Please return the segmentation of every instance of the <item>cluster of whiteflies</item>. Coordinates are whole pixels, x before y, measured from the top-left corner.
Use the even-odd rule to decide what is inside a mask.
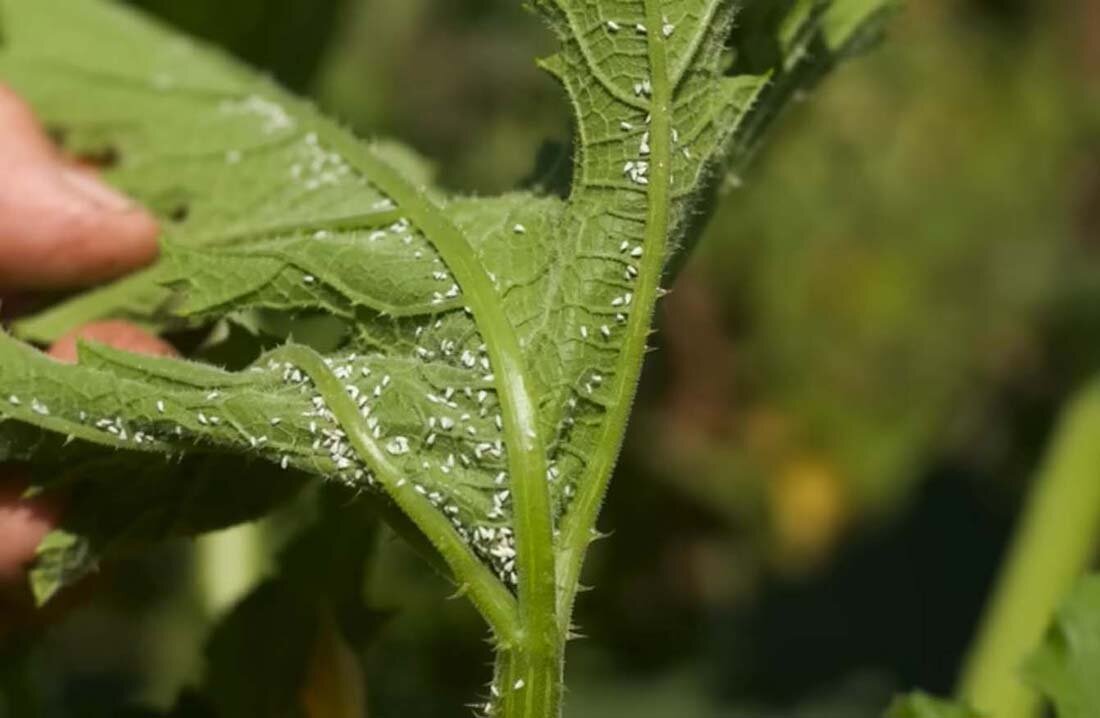
[[[481,437],[472,422],[475,415],[484,420],[495,408],[493,392],[482,389],[445,387],[437,393],[426,391],[424,399],[436,409],[426,419],[422,435],[415,437],[387,432],[372,405],[394,386],[390,374],[379,375],[353,354],[341,359],[326,359],[325,363],[337,378],[346,383],[344,389],[356,405],[370,435],[397,464],[401,473],[386,488],[393,491],[411,489],[448,518],[461,538],[507,583],[515,585],[517,581],[514,534],[508,524],[511,514],[511,495],[508,484],[504,443],[500,435],[502,421],[499,413],[493,414],[492,438]],[[311,380],[297,366],[273,363],[271,368],[282,371],[283,379],[308,394],[312,408],[303,413],[315,438],[312,447],[315,452],[326,452],[339,477],[356,486],[377,484],[376,476],[364,464],[322,396],[317,393]],[[446,481],[433,480],[434,471],[446,476],[468,470],[495,471],[490,494],[491,506],[484,516],[494,523],[477,521],[479,511],[464,505],[461,499],[449,490]],[[445,451],[439,444],[440,437],[446,437],[455,450]],[[439,349],[449,353],[456,350],[450,347]]]

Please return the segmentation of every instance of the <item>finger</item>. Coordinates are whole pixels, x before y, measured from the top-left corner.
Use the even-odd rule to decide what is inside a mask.
[[[172,345],[128,322],[117,320],[106,320],[86,325],[62,337],[51,346],[48,353],[54,358],[64,362],[75,362],[77,358],[77,345],[79,340],[88,340],[108,345],[117,349],[155,356],[173,356],[177,353]]]
[[[22,578],[25,567],[33,558],[38,545],[57,521],[56,508],[42,498],[22,499],[22,494],[27,486],[26,473],[13,466],[2,466],[0,470],[0,582],[14,583]]]
[[[0,288],[7,290],[75,287],[104,281],[151,262],[156,256],[158,227],[152,215],[100,180],[93,171],[71,164],[59,157],[26,105],[7,90],[0,88],[0,195]]]

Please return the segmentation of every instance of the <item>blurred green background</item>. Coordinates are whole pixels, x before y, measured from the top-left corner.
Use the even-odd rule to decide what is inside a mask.
[[[1031,476],[1060,407],[1100,365],[1100,0],[913,0],[895,21],[887,44],[834,77],[790,114],[741,187],[727,187],[719,212],[664,305],[634,422],[601,525],[613,535],[593,550],[576,619],[584,638],[569,647],[568,718],[666,717],[855,718],[878,716],[892,692],[916,687],[948,693]],[[566,103],[557,86],[535,68],[532,55],[553,51],[552,37],[513,0],[133,0],[136,4],[257,64],[365,134],[396,137],[435,160],[440,183],[458,192],[489,193],[512,187],[531,174],[541,147],[570,138]],[[317,506],[311,495],[255,528],[161,549],[106,568],[94,596],[52,627],[10,684],[30,685],[44,716],[117,716],[127,705],[167,706],[203,672],[203,645],[216,619],[273,567],[276,554]],[[489,676],[490,653],[477,615],[400,543],[384,530],[365,532],[373,553],[363,589],[375,614],[360,646],[371,716],[466,716]]]

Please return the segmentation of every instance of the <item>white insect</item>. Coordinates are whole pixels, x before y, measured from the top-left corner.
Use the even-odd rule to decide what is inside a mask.
[[[408,453],[410,449],[410,446],[408,438],[403,436],[396,436],[386,445],[386,449],[390,454],[397,455],[402,455]]]

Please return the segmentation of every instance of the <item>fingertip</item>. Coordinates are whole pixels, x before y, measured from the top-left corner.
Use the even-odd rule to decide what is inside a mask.
[[[85,270],[80,283],[96,283],[115,278],[148,265],[155,261],[159,253],[158,237],[160,232],[158,222],[148,211],[137,205],[132,205],[128,210],[117,212],[103,212],[95,223],[97,228],[88,230],[88,235],[82,238],[87,249],[82,261]]]
[[[59,228],[63,237],[67,228],[74,253],[69,259],[82,268],[86,282],[96,282],[112,278],[150,263],[156,258],[158,251],[157,239],[159,227],[154,217],[131,199],[105,182],[94,170],[79,166],[63,166],[58,173],[59,183],[64,192],[80,204],[81,210],[69,225]]]
[[[0,284],[8,290],[76,287],[100,283],[151,263],[157,256],[159,226],[151,214],[105,183],[92,170],[48,162],[18,162],[0,171],[0,233],[4,240],[0,245]]]
[[[68,363],[76,363],[78,356],[78,342],[82,340],[101,343],[124,351],[155,356],[176,356],[177,352],[171,344],[133,324],[122,320],[106,320],[88,324],[62,337],[50,347],[48,354],[55,359]]]
[[[158,224],[153,216],[122,193],[108,185],[94,170],[64,161],[36,119],[30,106],[9,88],[0,83],[0,199],[0,287],[7,290],[66,288],[90,285],[109,280],[151,263],[157,255]]]
[[[33,561],[39,544],[56,524],[58,519],[56,507],[42,498],[25,499],[22,495],[27,485],[25,474],[13,467],[0,465],[0,583],[14,583],[22,580],[27,566]]]

